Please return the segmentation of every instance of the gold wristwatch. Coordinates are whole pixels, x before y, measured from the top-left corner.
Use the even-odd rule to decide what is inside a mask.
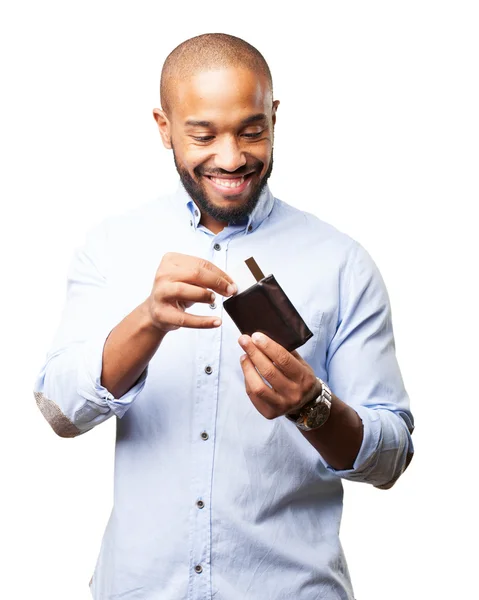
[[[309,431],[321,427],[327,420],[330,414],[332,393],[326,383],[319,378],[317,379],[321,385],[321,391],[317,397],[309,401],[298,410],[293,413],[288,413],[284,415],[295,424],[300,430]]]

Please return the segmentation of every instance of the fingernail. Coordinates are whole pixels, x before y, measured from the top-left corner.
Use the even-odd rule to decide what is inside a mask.
[[[243,354],[240,358],[240,361],[243,362],[246,360],[247,356],[245,353],[244,356]]]
[[[232,296],[230,295],[234,295],[237,291],[237,287],[236,284],[229,284],[226,291],[227,291],[227,295]]]
[[[243,335],[241,336],[240,337],[238,341],[242,346],[247,344],[248,339],[247,336]]]
[[[254,332],[252,336],[252,340],[256,343],[257,343],[261,344],[265,342],[265,338],[264,335],[258,332]]]

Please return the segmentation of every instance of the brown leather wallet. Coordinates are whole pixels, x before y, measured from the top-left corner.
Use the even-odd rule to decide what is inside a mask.
[[[272,274],[259,279],[257,283],[240,293],[227,299],[223,303],[224,308],[243,334],[251,335],[256,331],[264,333],[289,351],[295,350],[311,338],[313,334]],[[258,267],[253,273],[258,278],[258,273],[262,275]]]

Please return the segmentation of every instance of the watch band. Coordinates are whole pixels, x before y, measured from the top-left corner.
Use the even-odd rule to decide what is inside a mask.
[[[307,431],[321,427],[326,422],[329,417],[331,406],[331,402],[332,394],[330,389],[326,383],[317,377],[317,379],[321,385],[321,391],[318,396],[309,401],[300,408],[298,412],[290,413],[285,415],[288,419],[295,423],[296,426],[302,430]]]

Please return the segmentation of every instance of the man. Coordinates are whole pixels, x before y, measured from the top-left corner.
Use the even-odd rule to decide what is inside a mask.
[[[338,535],[342,506],[342,479],[366,482],[380,488],[390,488],[411,461],[413,420],[395,355],[389,303],[382,279],[370,257],[355,241],[315,217],[274,198],[266,184],[273,166],[273,136],[279,102],[273,100],[271,73],[262,55],[245,41],[225,34],[208,34],[185,41],[166,58],[161,77],[161,108],[153,111],[164,146],[172,151],[181,182],[176,195],[143,205],[126,215],[109,219],[91,232],[71,263],[66,307],[55,340],[34,387],[37,403],[55,431],[64,438],[79,435],[115,415],[117,424],[114,508],[105,533],[91,589],[94,599],[204,599],[353,599],[352,587]],[[251,255],[267,273],[274,274],[314,335],[293,353],[263,335],[243,336],[222,308],[222,299],[238,292],[230,270]]]

